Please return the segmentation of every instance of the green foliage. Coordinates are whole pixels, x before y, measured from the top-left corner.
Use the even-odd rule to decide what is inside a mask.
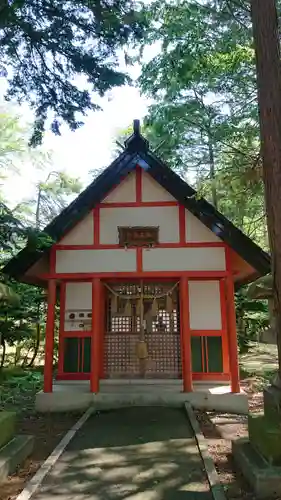
[[[145,122],[166,142],[160,152],[171,166],[196,187],[199,194],[206,197],[240,228],[264,248],[268,248],[260,151],[255,65],[249,4],[243,1],[224,1],[208,0],[201,2],[186,0],[182,2],[173,1],[166,3],[156,1],[150,7],[148,14],[151,23],[148,39],[150,43],[158,42],[161,47],[160,52],[143,67],[139,82],[144,93],[154,99]],[[240,352],[247,350],[251,340],[256,339],[258,332],[268,325],[267,303],[260,301],[251,301],[241,291],[236,298],[238,326],[238,339]]]
[[[82,185],[78,178],[74,178],[63,172],[52,171],[48,175],[45,181],[39,183],[38,187],[36,205],[35,223],[36,227],[41,229],[55,218],[72,200],[74,195],[78,194],[82,190]]]
[[[21,118],[17,115],[12,107],[0,108],[0,177],[4,180],[6,175],[12,173],[18,182],[17,176],[21,167],[25,160],[36,168],[41,168],[43,163],[49,167],[50,161],[50,156],[39,149],[35,151],[29,149],[27,141],[27,128],[21,125]],[[33,202],[25,202],[13,208],[8,207],[7,203],[0,190],[0,237],[1,265],[16,251],[20,250],[28,240],[34,246],[40,247],[45,246],[47,237],[46,235],[40,235],[34,228],[34,215],[32,222],[31,218]],[[62,174],[62,189],[66,190],[65,185],[67,181],[64,174]],[[75,189],[77,189],[77,180],[75,180],[76,184]]]
[[[269,326],[268,307],[266,301],[249,300],[247,296],[246,290],[242,290],[237,293],[235,298],[236,302],[237,328],[239,350],[241,354],[248,351],[252,341],[256,341],[260,332]]]
[[[262,246],[267,248],[263,187],[261,177],[262,169],[259,152],[260,148],[254,52],[252,42],[251,19],[247,2],[207,0],[203,2],[186,0],[182,2],[153,2],[147,14],[151,24],[147,39],[149,43],[158,43],[161,48],[158,54],[143,66],[139,81],[142,91],[154,100],[145,122],[165,142],[158,152],[168,163],[197,188],[201,195],[205,196],[239,227]]]
[[[31,144],[39,144],[42,140],[47,117],[51,115],[51,130],[59,135],[61,122],[66,122],[73,131],[81,125],[81,118],[87,111],[99,108],[97,99],[93,100],[92,90],[102,96],[107,90],[125,83],[129,78],[116,69],[116,51],[125,45],[141,38],[143,34],[144,22],[141,8],[129,0],[120,0],[109,3],[92,0],[85,2],[78,0],[55,0],[48,2],[41,0],[19,0],[5,3],[1,6],[0,29],[1,56],[0,61],[2,73],[8,75],[9,86],[7,98],[16,98],[19,102],[26,101],[35,112],[34,130],[31,140]]]
[[[10,209],[2,202],[0,202],[0,239],[1,263],[4,264],[6,260],[10,258],[12,254],[21,249],[26,242],[32,249],[38,248],[39,249],[50,246],[52,240],[46,233],[42,232],[35,228],[25,224],[25,221],[21,221],[19,214],[15,215],[15,211]]]
[[[19,120],[17,116],[12,114],[6,109],[4,107],[0,107],[0,175],[0,179],[3,178],[6,170],[13,165],[13,159],[17,156],[23,153],[25,149],[24,140],[24,129],[20,125]]]
[[[4,201],[0,201],[0,246],[1,254],[0,265],[4,266],[8,259],[26,245],[30,251],[41,250],[51,246],[53,242],[52,238],[40,230],[49,222],[64,208],[68,205],[71,198],[82,189],[78,178],[73,178],[63,172],[51,171],[43,182],[39,183],[36,199],[26,200],[11,210]],[[20,351],[23,346],[23,352],[31,351],[36,354],[39,348],[40,336],[44,336],[45,326],[45,295],[40,289],[24,284],[20,284],[12,280],[7,280],[4,276],[0,276],[0,366],[3,361],[3,348],[10,346],[17,346],[17,358],[14,362],[22,363],[31,359],[22,359]],[[18,157],[18,152],[28,155],[36,162],[46,157],[41,152],[31,153],[28,147],[24,129],[19,128],[19,118],[12,114],[3,116],[2,128],[6,132],[0,139],[0,167],[9,168]],[[7,151],[7,156],[3,153],[1,158],[1,151]],[[21,147],[16,147],[18,143]]]
[[[14,290],[7,285],[3,283],[0,283],[0,303],[7,303],[17,305],[19,302],[19,297]]]
[[[37,370],[24,370],[18,367],[5,368],[0,374],[0,409],[10,409],[15,410],[18,412],[23,412],[27,410],[34,411],[34,395],[42,388],[43,380],[43,375],[41,371]]]
[[[259,278],[250,285],[247,292],[247,295],[249,299],[263,299],[267,298],[268,299],[273,298],[273,278],[272,274],[270,274]]]
[[[26,229],[20,220],[14,215],[13,211],[8,208],[4,202],[0,202],[0,247],[1,251],[10,251],[19,245],[21,241],[25,238],[26,234]]]
[[[8,301],[1,302],[0,313],[0,330],[2,338],[10,345],[12,345],[16,342],[19,342],[34,335],[35,326],[36,322],[43,322],[45,309],[45,297],[40,289],[24,284],[14,282],[10,282],[9,285],[15,294],[16,293],[19,298],[19,303]]]

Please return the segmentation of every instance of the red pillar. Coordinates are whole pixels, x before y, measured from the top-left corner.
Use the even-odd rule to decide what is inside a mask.
[[[100,364],[101,344],[101,300],[102,294],[101,283],[99,278],[95,278],[93,281],[92,292],[92,332],[91,355],[91,369],[90,388],[91,392],[95,393],[99,392]]]
[[[236,316],[234,296],[234,287],[233,280],[232,276],[227,276],[226,281],[226,288],[227,310],[228,339],[229,343],[229,359],[231,379],[231,392],[236,393],[240,393],[239,373],[238,350],[237,338],[236,323]]]
[[[53,368],[54,335],[55,314],[56,294],[56,281],[52,279],[48,281],[48,294],[47,317],[46,325],[45,348],[45,353],[44,376],[44,392],[52,392]]]
[[[180,281],[180,319],[181,323],[182,363],[183,385],[184,392],[192,392],[192,378],[191,355],[191,340],[190,333],[189,310],[188,283],[187,277],[182,277]]]
[[[99,375],[100,379],[101,379],[105,378],[104,369],[104,345],[105,323],[105,302],[106,298],[105,289],[104,283],[101,282],[100,291],[101,289],[101,298],[100,319],[100,343],[99,347],[100,351]]]

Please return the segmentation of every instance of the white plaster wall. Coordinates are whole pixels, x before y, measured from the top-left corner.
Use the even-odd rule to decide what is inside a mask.
[[[102,208],[100,211],[100,244],[118,244],[118,226],[159,226],[159,241],[162,243],[179,242],[179,213],[177,205],[170,207],[152,207]]]
[[[113,249],[107,250],[61,250],[56,252],[56,273],[69,273],[112,272],[129,272],[136,271],[136,250]]]
[[[125,202],[136,202],[136,176],[135,172],[132,172],[103,200],[103,203],[116,202],[114,203]]]
[[[74,282],[76,283],[67,283],[66,286],[65,307],[64,328],[65,331],[90,331],[92,326],[92,320],[88,317],[88,313],[92,313],[92,283]],[[74,313],[76,318],[72,319],[69,318],[70,313]],[[82,313],[84,315],[82,318],[78,315]]]
[[[185,223],[186,231],[186,242],[220,242],[223,241],[219,238],[208,228],[201,222],[192,214],[187,210],[185,211],[186,225]]]
[[[65,245],[69,244],[70,245],[79,245],[93,244],[94,238],[94,227],[93,212],[91,211],[88,215],[71,230],[66,236],[61,239],[59,243]]]
[[[150,175],[143,171],[142,172],[142,201],[148,202],[149,201],[176,201],[174,197],[153,179]]]
[[[72,309],[70,310],[88,309],[92,310],[92,282],[76,282],[74,283],[66,283],[65,306],[66,310]]]
[[[189,281],[188,285],[189,289],[189,304],[190,324],[190,328],[196,330],[221,330],[222,326],[221,313],[220,290],[219,281],[215,281]]]
[[[210,247],[212,248],[157,248],[149,250],[145,250],[143,253],[143,267],[144,271],[179,271],[183,270],[202,271],[220,271],[225,270],[225,257],[224,248],[216,248]]]

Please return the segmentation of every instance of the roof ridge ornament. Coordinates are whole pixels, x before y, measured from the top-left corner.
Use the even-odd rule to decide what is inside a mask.
[[[130,152],[144,152],[148,151],[149,147],[149,142],[141,135],[140,128],[140,120],[136,119],[133,122],[133,134],[124,142],[125,150],[126,150]]]
[[[134,119],[133,122],[133,131],[134,135],[141,135],[140,130],[141,130],[140,127],[140,120],[136,119]]]

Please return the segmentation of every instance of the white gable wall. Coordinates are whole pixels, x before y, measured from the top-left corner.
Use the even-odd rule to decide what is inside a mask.
[[[100,208],[100,244],[118,244],[118,226],[159,226],[159,239],[160,243],[179,243],[179,211],[178,206],[162,206],[158,207],[122,207]],[[94,241],[94,219],[92,210],[88,215],[60,240],[60,243],[66,245],[91,245]],[[198,243],[211,242],[222,242],[217,236],[187,210],[185,210],[185,234],[186,242]],[[103,201],[103,203],[116,203],[129,202],[131,203],[136,201],[136,173],[132,171]],[[142,170],[142,202],[162,202],[177,201],[148,174]]]
[[[134,202],[136,201],[136,176],[135,172],[132,172],[114,189],[112,191],[103,201],[103,203],[107,203]]]
[[[160,243],[175,243],[179,242],[179,211],[177,206],[170,207],[138,207],[100,208],[100,244],[118,244],[118,226],[159,226],[159,239]]]
[[[90,249],[88,250],[58,250],[56,253],[56,273],[88,273],[111,272],[111,273],[118,272],[136,272],[136,250],[130,250],[118,249],[98,250]]]
[[[185,210],[185,215],[186,223],[185,221],[186,238],[186,242],[220,242],[223,241],[219,238],[208,228],[190,212],[187,210]]]
[[[82,245],[93,244],[94,234],[94,222],[93,215],[92,211],[81,221],[68,233],[60,240],[59,244],[72,245]]]
[[[143,271],[180,271],[184,270],[197,271],[222,271],[226,269],[224,248],[218,247],[220,248],[155,248],[143,251]]]
[[[101,207],[99,211],[99,244],[104,245],[115,245],[119,244],[118,227],[147,226],[154,226],[159,227],[159,243],[163,245],[168,244],[179,244],[180,240],[179,213],[179,205],[170,205],[162,206]],[[154,248],[148,251],[144,249],[142,253],[143,271],[221,271],[225,270],[225,248],[206,247],[190,248],[184,246],[176,248]],[[127,250],[114,248],[102,249],[68,250],[57,251],[56,260],[56,269],[58,273],[87,273],[136,272],[136,249]],[[211,242],[218,243],[222,241],[207,228],[194,216],[187,210],[185,210],[185,233],[186,243],[206,243]],[[94,243],[94,223],[93,210],[81,222],[59,242],[65,245],[90,245]],[[132,172],[104,200],[105,204],[110,203],[132,202],[136,201],[136,173]],[[142,200],[149,202],[159,202],[176,201],[169,193],[144,171],[142,171]]]
[[[189,291],[189,304],[190,324],[190,328],[194,330],[221,330],[222,326],[220,292],[219,280],[211,280],[209,281],[189,281],[188,285]]]
[[[174,197],[159,184],[148,174],[144,171],[142,171],[142,201],[146,202],[161,201],[178,201]]]
[[[159,226],[159,239],[160,243],[175,243],[179,242],[179,211],[177,206],[165,206],[161,207],[122,207],[100,208],[100,244],[118,244],[118,226]],[[94,220],[93,213],[91,212],[59,241],[60,244],[69,245],[89,245],[93,244],[94,234]],[[186,225],[186,242],[198,243],[211,242],[218,243],[222,241],[209,229],[192,214],[185,209]]]

